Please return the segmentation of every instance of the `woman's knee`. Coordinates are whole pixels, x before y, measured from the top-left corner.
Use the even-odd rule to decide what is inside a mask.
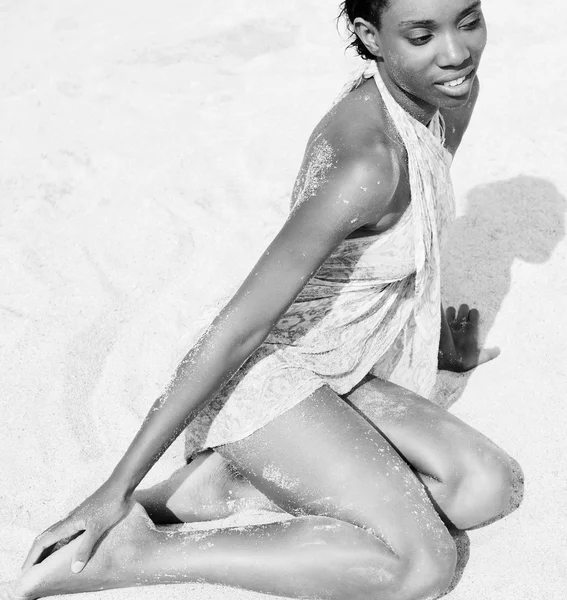
[[[473,452],[464,452],[457,462],[453,481],[449,483],[451,490],[451,497],[448,503],[447,516],[456,528],[467,529],[481,525],[503,516],[512,510],[511,505],[514,483],[514,473],[512,461],[506,453],[497,447],[488,442]]]
[[[355,575],[355,583],[349,589],[349,597],[358,600],[371,600],[385,596],[405,600],[416,600],[440,596],[448,589],[454,577],[457,560],[456,545],[447,530],[439,536],[434,534],[420,541],[415,540],[408,552],[401,552],[395,559],[384,561],[383,550],[376,552],[374,557],[371,553],[366,552],[358,556],[350,556],[354,563],[352,567],[344,569],[343,581],[347,572]]]
[[[438,530],[433,532],[429,531],[427,536],[420,542],[415,542],[409,552],[401,556],[400,560],[403,567],[403,573],[400,579],[401,597],[410,599],[430,598],[439,596],[448,589],[454,577],[457,561],[457,552],[456,545],[451,535],[444,527],[440,526]]]

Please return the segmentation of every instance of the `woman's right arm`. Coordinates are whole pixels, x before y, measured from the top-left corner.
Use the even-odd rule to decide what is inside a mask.
[[[364,224],[377,222],[385,214],[397,184],[393,155],[385,144],[376,143],[371,147],[335,148],[333,163],[319,180],[319,186],[310,196],[297,204],[281,229],[233,297],[182,361],[169,388],[153,405],[133,441],[107,481],[99,489],[64,520],[50,528],[36,540],[24,564],[24,569],[36,563],[47,548],[78,531],[84,531],[84,539],[72,562],[80,563],[75,570],[86,563],[102,534],[124,517],[128,509],[130,496],[152,466],[190,422],[204,402],[219,390],[262,343],[272,328],[298,295],[310,278],[347,235]]]

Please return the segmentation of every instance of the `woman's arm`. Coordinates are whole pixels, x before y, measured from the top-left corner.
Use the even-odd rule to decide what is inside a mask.
[[[478,330],[479,314],[477,309],[469,310],[468,305],[461,305],[458,312],[452,306],[445,311],[441,303],[441,327],[438,354],[438,369],[443,370],[463,372],[471,369],[497,356],[500,352],[499,348],[494,348],[481,350],[478,345]],[[459,109],[442,111],[446,127],[446,147],[454,155],[459,147],[465,132],[468,127],[480,90],[478,75],[474,81],[470,97],[467,103]]]
[[[324,261],[347,235],[364,224],[378,221],[385,214],[397,185],[397,178],[393,155],[385,145],[376,143],[371,147],[350,146],[333,149],[333,162],[318,180],[317,190],[310,189],[310,196],[297,204],[280,231],[266,250],[234,296],[182,361],[169,388],[153,405],[134,439],[107,482],[63,521],[51,528],[36,541],[24,565],[28,567],[37,561],[45,549],[76,531],[85,530],[85,538],[74,559],[80,569],[87,562],[98,539],[121,518],[130,495],[153,465],[192,419],[202,404],[226,382],[261,344],[276,323]]]
[[[376,147],[371,150],[351,150],[335,161],[326,174],[326,180],[313,195],[296,206],[282,228],[245,280],[235,295],[180,364],[170,388],[153,405],[136,437],[110,478],[127,494],[131,494],[151,467],[192,419],[203,403],[220,389],[262,343],[317,269],[345,237],[364,223],[379,221],[392,196],[395,182],[387,185],[393,171],[386,148]],[[368,190],[376,190],[374,197]]]

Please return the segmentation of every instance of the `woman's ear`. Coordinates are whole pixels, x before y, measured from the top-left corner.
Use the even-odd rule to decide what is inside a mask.
[[[378,58],[383,58],[380,48],[380,41],[378,29],[370,22],[360,17],[356,17],[353,23],[354,30],[356,34],[371,54]]]

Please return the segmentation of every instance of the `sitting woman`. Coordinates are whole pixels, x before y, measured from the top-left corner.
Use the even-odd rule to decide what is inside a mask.
[[[37,537],[18,580],[2,587],[0,598],[26,600],[63,593],[178,582],[208,582],[296,598],[409,600],[434,597],[448,589],[456,567],[456,547],[447,527],[467,529],[505,515],[511,496],[511,461],[506,454],[477,431],[429,401],[438,368],[465,371],[496,356],[497,350],[479,350],[477,339],[479,314],[465,305],[443,312],[440,295],[440,248],[455,211],[449,168],[472,114],[479,88],[477,71],[486,40],[485,24],[478,0],[347,0],[341,9],[355,35],[353,45],[371,66],[344,93],[311,134],[294,191],[288,219],[244,282],[180,364],[168,389],[154,404],[131,445],[103,485],[65,518]],[[161,530],[153,524],[210,519],[225,516],[247,502],[290,513],[286,521],[203,532]],[[164,483],[144,491],[135,491],[150,468],[185,429],[190,439],[192,461]]]

